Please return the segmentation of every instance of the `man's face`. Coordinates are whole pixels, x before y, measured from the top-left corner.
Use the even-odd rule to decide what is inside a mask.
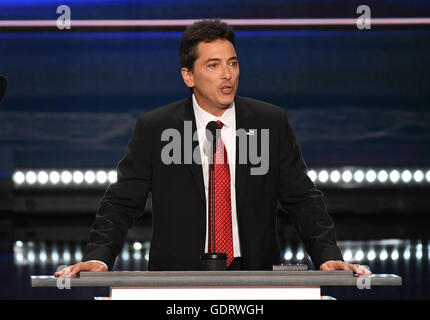
[[[194,63],[194,70],[192,71],[186,68],[181,69],[184,80],[188,87],[192,87],[197,101],[200,106],[207,111],[219,117],[229,106],[233,101],[238,87],[239,71],[238,59],[234,47],[229,40],[219,39],[208,43],[200,42],[197,46],[198,57]]]

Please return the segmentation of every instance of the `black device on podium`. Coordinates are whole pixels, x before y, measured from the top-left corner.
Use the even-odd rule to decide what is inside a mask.
[[[211,177],[212,195],[212,210],[209,202],[208,206],[209,208],[208,223],[208,227],[211,220],[210,218],[212,215],[212,237],[212,241],[208,243],[208,246],[212,246],[211,252],[202,254],[200,258],[201,258],[201,269],[208,271],[215,271],[226,270],[227,266],[226,265],[227,257],[227,253],[217,253],[215,249],[215,188],[214,177],[215,179],[214,165],[210,166],[210,164],[208,169],[212,171]],[[220,127],[217,122],[212,121],[207,124],[206,130],[206,138],[211,142],[212,146],[212,164],[215,164],[216,143],[218,136],[220,133]]]

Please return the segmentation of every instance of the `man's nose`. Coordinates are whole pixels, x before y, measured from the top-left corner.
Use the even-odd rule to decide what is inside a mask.
[[[230,80],[232,78],[232,74],[228,66],[224,66],[222,70],[221,78],[223,79]]]

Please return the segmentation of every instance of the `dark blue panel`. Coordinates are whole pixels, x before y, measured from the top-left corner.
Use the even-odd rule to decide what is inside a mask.
[[[283,31],[237,32],[237,45],[241,69],[239,94],[272,102],[286,109],[300,142],[309,165],[343,165],[347,164],[392,165],[428,165],[430,161],[430,77],[430,31]],[[188,91],[181,79],[177,54],[180,32],[148,32],[144,33],[36,33],[0,34],[0,72],[9,78],[9,91],[0,108],[0,166],[7,169],[14,166],[61,165],[92,166],[97,165],[114,165],[121,157],[137,116],[147,110],[185,97]]]

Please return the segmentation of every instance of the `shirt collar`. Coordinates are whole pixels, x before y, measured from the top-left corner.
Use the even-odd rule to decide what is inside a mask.
[[[228,128],[232,128],[234,124],[235,107],[235,103],[233,99],[233,101],[229,107],[224,112],[221,116],[222,117],[217,117],[209,113],[201,108],[198,104],[194,94],[192,94],[192,99],[194,112],[196,119],[196,121],[200,121],[204,123],[204,127],[211,121],[216,121],[220,120],[223,124],[225,126]]]

